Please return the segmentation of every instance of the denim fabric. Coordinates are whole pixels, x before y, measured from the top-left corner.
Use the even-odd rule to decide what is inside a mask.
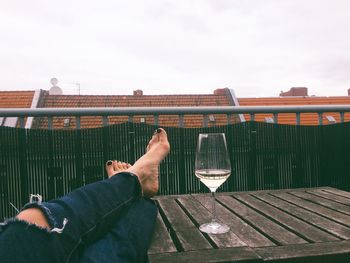
[[[111,236],[121,240],[127,240],[123,234],[129,233],[133,228],[132,221],[128,230],[123,229],[129,221],[125,218],[136,218],[141,211],[148,211],[149,201],[141,199],[141,188],[138,179],[130,173],[121,173],[109,179],[94,183],[80,188],[59,199],[41,203],[30,203],[21,210],[36,206],[44,213],[52,229],[48,231],[22,221],[10,220],[0,231],[0,256],[1,262],[80,262],[80,256],[87,252],[86,256],[92,258],[94,247],[105,240],[112,241]],[[129,209],[133,206],[137,211]],[[155,217],[149,220],[155,222]],[[142,243],[140,251],[144,250]],[[150,225],[151,232],[154,225]],[[149,211],[154,211],[154,203],[153,208]],[[66,221],[66,226],[62,224]]]
[[[80,263],[125,263],[130,262],[141,263],[146,261],[147,257],[147,250],[150,244],[155,225],[158,210],[157,207],[151,199],[142,199],[133,203],[126,213],[104,237],[85,248],[82,257],[81,255]]]

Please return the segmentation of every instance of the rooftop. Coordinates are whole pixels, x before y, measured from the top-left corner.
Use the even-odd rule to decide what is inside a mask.
[[[35,96],[37,102],[35,107],[42,108],[69,108],[92,107],[186,107],[209,106],[278,106],[313,105],[350,105],[350,96],[323,97],[313,96],[307,96],[307,88],[293,88],[289,91],[281,93],[279,97],[241,98],[236,98],[233,91],[226,88],[216,90],[211,94],[192,94],[188,95],[184,94],[174,95],[144,95],[142,90],[136,90],[133,95],[53,95],[48,91],[0,91],[0,108],[30,108],[33,102]],[[209,116],[208,126],[218,126],[243,121],[237,116],[232,116],[229,121],[226,115],[216,115]],[[54,117],[52,126],[56,129],[74,129],[76,125],[74,116],[69,117]],[[90,128],[101,127],[103,124],[102,117],[96,116],[81,118],[81,128]],[[158,121],[159,125],[166,127],[174,127],[179,126],[179,116],[161,115]],[[184,115],[184,127],[200,127],[203,123],[203,116],[197,115]],[[318,125],[318,115],[315,113],[305,113],[300,115],[300,125]],[[278,123],[296,125],[296,115],[292,113],[278,115]],[[323,123],[328,124],[340,121],[340,114],[330,112],[323,114]],[[145,116],[133,116],[133,122],[154,124],[154,116],[149,115]],[[32,128],[48,128],[48,123],[47,118],[35,118]],[[116,124],[126,122],[129,120],[128,116],[113,116],[108,118],[109,124]],[[269,122],[273,121],[273,114],[256,114],[255,121],[265,122]],[[344,117],[344,121],[350,121],[350,113],[345,113]],[[251,116],[245,113],[244,117],[246,121],[251,120]]]

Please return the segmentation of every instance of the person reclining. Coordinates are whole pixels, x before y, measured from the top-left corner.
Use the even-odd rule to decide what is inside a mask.
[[[157,208],[155,204],[150,198],[157,193],[159,186],[158,179],[159,175],[158,170],[160,164],[168,154],[170,150],[170,145],[165,130],[160,128],[155,131],[148,144],[146,153],[142,156],[132,165],[123,162],[111,161],[107,162],[106,169],[109,179],[93,183],[74,190],[61,198],[46,202],[33,202],[26,204],[15,218],[7,220],[0,230],[0,262],[144,262],[154,229],[157,213]]]

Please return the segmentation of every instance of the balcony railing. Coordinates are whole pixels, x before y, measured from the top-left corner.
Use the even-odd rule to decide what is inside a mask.
[[[348,162],[350,158],[350,122],[350,105],[322,105],[315,106],[221,107],[177,107],[107,108],[44,108],[30,109],[26,108],[6,109],[0,108],[0,126],[4,118],[14,118],[19,121],[21,128],[26,128],[30,118],[47,118],[48,129],[19,129],[0,127],[0,219],[14,215],[13,205],[19,207],[26,203],[30,193],[40,193],[47,199],[59,197],[79,186],[105,178],[104,163],[113,158],[131,163],[144,153],[144,149],[154,129],[153,125],[142,125],[133,123],[133,117],[140,115],[153,115],[154,125],[158,125],[162,115],[178,115],[179,126],[166,128],[172,148],[170,154],[160,166],[160,194],[166,195],[204,192],[208,189],[202,186],[194,175],[194,162],[197,136],[202,132],[225,132],[229,149],[232,168],[232,174],[226,183],[221,187],[219,191],[234,191],[326,186],[332,186],[346,190],[350,190],[350,172]],[[259,114],[270,114],[275,123],[286,113],[295,115],[295,123],[299,125],[304,114],[312,113],[317,116],[319,125],[310,127],[282,125],[271,125],[253,122],[244,122],[244,118],[239,118],[242,123],[235,125],[211,126],[209,122],[211,113],[228,115],[227,124],[231,124],[232,116],[243,114],[251,120],[259,118]],[[101,116],[103,128],[96,129],[81,129],[80,119],[85,116]],[[62,116],[75,116],[76,122],[75,128],[64,130],[56,129],[53,121]],[[204,115],[202,127],[186,129],[177,129],[183,126],[186,115]],[[346,122],[338,125],[321,125],[325,115],[336,113],[338,122]],[[128,116],[129,122],[117,125],[111,125],[109,116]]]
[[[340,123],[345,122],[345,114],[350,112],[350,105],[311,105],[309,106],[236,106],[214,107],[131,107],[109,108],[37,108],[33,109],[25,108],[0,108],[0,118],[9,117],[15,117],[19,118],[20,127],[25,128],[25,117],[48,117],[48,129],[53,129],[53,117],[75,116],[76,120],[76,128],[80,130],[80,118],[83,116],[101,116],[102,120],[103,126],[109,126],[108,116],[128,116],[131,123],[134,115],[152,115],[154,118],[154,125],[158,125],[160,115],[175,115],[179,116],[179,127],[184,127],[184,115],[203,115],[203,127],[207,127],[210,114],[227,114],[227,124],[231,124],[232,120],[231,115],[240,115],[241,122],[245,121],[243,114],[249,114],[250,120],[254,121],[256,114],[273,114],[273,122],[278,123],[278,115],[284,113],[295,113],[296,124],[300,126],[301,115],[305,113],[318,113],[318,124],[323,125],[323,114],[330,112],[335,112],[339,114]]]

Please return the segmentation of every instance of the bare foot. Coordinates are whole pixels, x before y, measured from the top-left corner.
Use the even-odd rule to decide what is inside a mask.
[[[106,164],[105,168],[108,176],[109,178],[121,172],[125,171],[132,166],[128,163],[118,161],[114,160],[114,161],[109,160],[111,161],[107,161]]]
[[[164,129],[160,128],[156,130],[147,147],[147,152],[135,162],[135,164],[127,169],[126,171],[130,172],[136,175],[139,180],[145,197],[151,197],[155,195],[158,191],[159,185],[158,181],[159,173],[158,169],[160,164],[162,160],[166,157],[170,150],[170,145],[167,138],[167,135]]]

